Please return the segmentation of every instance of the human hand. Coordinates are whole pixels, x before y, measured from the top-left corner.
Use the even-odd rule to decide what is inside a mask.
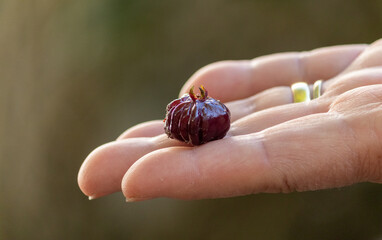
[[[344,186],[363,181],[382,182],[381,138],[382,96],[382,48],[382,41],[369,45],[354,45],[325,48],[303,53],[284,53],[257,58],[251,61],[223,62],[208,66],[197,72],[182,88],[181,95],[188,90],[191,85],[204,85],[213,97],[227,103],[232,115],[233,124],[226,138],[208,143],[198,147],[191,147],[175,140],[169,139],[163,133],[163,121],[153,121],[133,127],[120,136],[118,140],[99,147],[90,154],[81,167],[78,178],[79,186],[84,193],[92,198],[99,197],[122,190],[128,201],[134,201],[160,197],[191,199],[225,197],[243,195],[261,192],[283,192],[311,190]],[[307,103],[292,103],[292,96],[289,85],[298,81],[313,82],[318,79],[328,80],[323,83],[324,94],[319,98]]]

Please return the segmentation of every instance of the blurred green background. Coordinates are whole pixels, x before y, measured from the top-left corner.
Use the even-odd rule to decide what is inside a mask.
[[[79,167],[89,152],[99,145],[115,139],[122,131],[142,121],[163,118],[166,104],[176,97],[181,86],[194,71],[211,62],[228,59],[245,59],[281,51],[306,50],[322,46],[350,43],[369,43],[382,37],[382,1],[355,0],[299,1],[200,0],[188,1],[164,0],[159,1],[133,0],[34,0],[28,1],[0,0],[0,239],[270,239],[382,239],[382,184],[359,184],[348,188],[303,193],[283,194],[265,194],[227,199],[192,201],[160,199],[137,203],[127,204],[120,193],[89,202],[77,186],[76,178]]]

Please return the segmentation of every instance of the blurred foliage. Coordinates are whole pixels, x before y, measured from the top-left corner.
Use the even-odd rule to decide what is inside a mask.
[[[76,181],[77,172],[83,160],[92,149],[105,142],[113,140],[125,129],[145,120],[163,118],[165,105],[176,96],[181,86],[194,71],[211,62],[228,59],[243,59],[281,51],[305,50],[327,45],[371,42],[381,37],[382,15],[382,1],[340,0],[306,1],[288,0],[282,1],[214,0],[177,1],[173,0],[152,1],[144,0],[79,0],[75,1],[43,0],[22,1],[0,0],[0,239],[244,239],[376,239],[382,237],[382,184],[360,184],[342,189],[292,194],[265,194],[227,199],[192,201],[161,199],[127,205],[120,193],[89,202],[78,189]]]

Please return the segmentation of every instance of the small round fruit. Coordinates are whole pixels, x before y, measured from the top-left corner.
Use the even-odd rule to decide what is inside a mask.
[[[165,125],[164,129],[168,137],[175,139],[194,145],[200,145],[207,142],[223,138],[230,128],[230,111],[224,104],[217,100],[208,96],[208,92],[201,85],[200,90],[200,95],[195,95],[192,87],[189,92],[180,98],[174,100],[167,105],[166,112]]]

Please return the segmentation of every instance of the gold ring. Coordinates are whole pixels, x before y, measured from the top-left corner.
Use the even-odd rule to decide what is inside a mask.
[[[311,100],[310,94],[310,90],[308,84],[304,82],[298,82],[291,85],[291,89],[293,94],[293,98],[295,103],[300,102],[307,102]]]
[[[313,88],[313,99],[315,99],[321,96],[322,90],[322,85],[323,81],[322,80],[318,80],[314,83]]]

